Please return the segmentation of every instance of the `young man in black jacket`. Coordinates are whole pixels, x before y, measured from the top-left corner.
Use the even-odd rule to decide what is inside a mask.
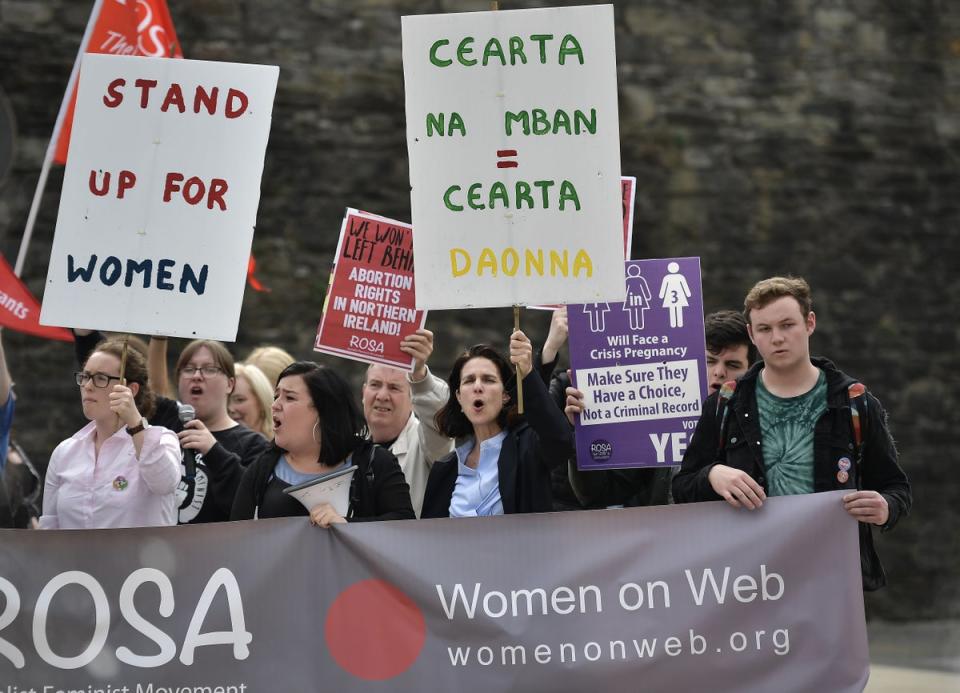
[[[672,487],[676,503],[724,499],[735,508],[757,509],[769,495],[789,495],[849,488],[843,499],[844,508],[860,523],[861,563],[865,589],[877,589],[885,584],[885,576],[873,546],[870,527],[875,525],[889,531],[909,511],[912,501],[909,481],[899,465],[897,452],[886,424],[886,416],[880,402],[828,360],[810,357],[809,340],[816,326],[809,286],[803,279],[776,277],[756,283],[744,301],[749,333],[762,359],[740,378],[731,396],[719,391],[709,397]]]

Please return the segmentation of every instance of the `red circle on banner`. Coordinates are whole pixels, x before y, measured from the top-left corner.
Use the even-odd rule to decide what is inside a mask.
[[[330,606],[325,623],[325,637],[329,652],[340,667],[358,678],[374,681],[386,680],[402,674],[415,662],[423,647],[426,635],[425,620],[417,605],[395,586],[383,580],[369,579],[355,583],[342,592]]]

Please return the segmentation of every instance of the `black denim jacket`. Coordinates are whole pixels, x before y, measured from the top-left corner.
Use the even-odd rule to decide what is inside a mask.
[[[898,454],[887,426],[886,415],[879,401],[868,392],[863,442],[857,456],[854,441],[848,387],[856,381],[840,371],[828,359],[812,358],[812,363],[824,371],[827,381],[827,408],[814,427],[814,487],[816,492],[844,489],[874,490],[882,494],[888,502],[889,518],[882,531],[890,530],[910,510],[912,499],[909,481],[898,463]],[[758,362],[742,377],[729,401],[724,431],[720,431],[722,416],[718,416],[718,394],[714,393],[706,401],[695,432],[685,453],[680,471],[673,481],[673,496],[677,503],[722,500],[709,484],[708,475],[714,464],[723,464],[746,472],[766,489],[758,409],[756,399],[756,382],[763,364]],[[859,522],[861,565],[865,590],[875,590],[887,583],[884,572],[874,548],[870,525]],[[843,482],[838,475],[844,460],[850,463],[848,478]]]

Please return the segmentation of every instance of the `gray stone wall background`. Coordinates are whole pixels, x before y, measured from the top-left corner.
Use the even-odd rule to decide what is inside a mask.
[[[959,617],[960,613],[960,493],[950,435],[960,430],[958,333],[960,232],[960,4],[943,0],[653,0],[616,3],[622,171],[638,177],[633,257],[701,256],[707,310],[740,306],[746,289],[759,278],[780,272],[807,276],[814,288],[818,327],[812,346],[864,382],[886,405],[915,494],[914,515],[878,540],[893,586],[867,600],[870,615],[891,619]],[[235,352],[241,356],[258,343],[275,342],[309,359],[340,221],[347,205],[406,220],[410,219],[399,17],[410,13],[485,10],[487,1],[336,0],[170,0],[170,10],[188,58],[280,65],[280,76],[254,243],[261,278],[274,292],[265,295],[247,290]],[[92,3],[61,0],[0,0],[0,83],[16,113],[18,140],[10,178],[0,189],[0,250],[13,262],[50,132]],[[83,423],[70,373],[75,369],[71,347],[7,333],[4,337],[20,394],[15,433],[38,462]],[[512,324],[510,310],[432,313],[428,325],[439,334],[434,368],[444,374],[458,347],[489,339],[504,344]],[[63,172],[54,170],[47,189],[24,277],[35,294],[42,292]],[[546,333],[547,315],[525,313],[523,321],[537,340]],[[501,3],[501,10],[547,5],[526,1]],[[358,383],[362,366],[340,361]]]

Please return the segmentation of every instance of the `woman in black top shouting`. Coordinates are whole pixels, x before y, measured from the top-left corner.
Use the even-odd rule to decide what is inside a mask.
[[[348,382],[335,371],[307,361],[298,361],[281,371],[272,408],[275,435],[274,444],[245,472],[231,512],[231,520],[305,515],[309,514],[313,524],[326,527],[345,521],[407,519],[415,518],[407,483],[396,459],[388,450],[376,446],[364,438],[365,424]],[[357,465],[351,484],[349,509],[344,517],[326,502],[307,511],[299,501],[283,492],[286,487],[308,481],[350,464]]]

